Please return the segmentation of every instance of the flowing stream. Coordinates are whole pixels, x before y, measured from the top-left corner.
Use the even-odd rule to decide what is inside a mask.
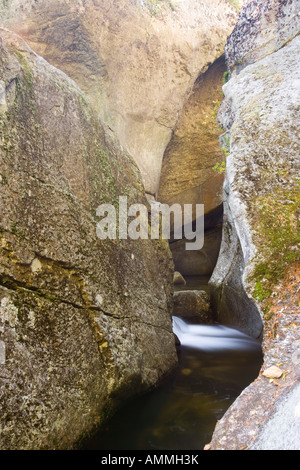
[[[201,450],[211,439],[215,425],[242,390],[257,377],[262,361],[261,343],[234,329],[221,325],[201,325],[191,324],[181,318],[173,317],[173,328],[181,343],[179,354],[179,367],[168,381],[156,390],[131,402],[117,413],[83,448],[87,449],[108,450]]]

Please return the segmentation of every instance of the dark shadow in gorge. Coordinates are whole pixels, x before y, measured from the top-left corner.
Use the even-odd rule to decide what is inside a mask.
[[[179,367],[169,380],[160,387],[144,396],[137,398],[126,405],[108,422],[98,432],[94,437],[84,444],[83,449],[94,450],[196,450],[202,449],[210,440],[216,424],[236,398],[249,383],[255,379],[258,374],[262,360],[262,354],[259,342],[245,336],[241,336],[241,333],[218,325],[200,326],[200,335],[197,329],[200,325],[191,325],[192,333],[186,344],[182,345],[179,350]]]
[[[212,211],[204,216],[204,245],[202,249],[197,251],[186,251],[186,244],[187,240],[185,238],[177,240],[171,237],[170,246],[174,262],[175,270],[180,272],[185,277],[191,277],[200,276],[209,278],[214,270],[218,258],[222,236],[223,206],[222,204]],[[193,223],[193,232],[196,228],[196,220]]]
[[[83,444],[83,449],[94,450],[200,450],[210,441],[217,422],[240,394],[258,375],[263,361],[263,356],[260,341],[243,334],[239,331],[219,324],[207,325],[194,324],[189,320],[185,320],[188,330],[190,325],[192,332],[187,342],[181,338],[181,343],[178,347],[178,367],[159,388],[132,400],[123,407],[88,441]],[[186,276],[187,284],[182,288],[189,289],[209,290],[208,281],[212,272],[208,271],[206,276]],[[205,217],[205,233],[209,233],[218,225],[222,231],[223,206]]]

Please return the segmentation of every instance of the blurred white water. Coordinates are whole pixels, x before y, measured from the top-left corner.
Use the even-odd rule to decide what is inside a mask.
[[[236,350],[255,350],[260,348],[261,346],[260,342],[237,330],[223,325],[205,325],[189,324],[181,318],[173,316],[173,330],[180,341],[181,345],[205,351]]]

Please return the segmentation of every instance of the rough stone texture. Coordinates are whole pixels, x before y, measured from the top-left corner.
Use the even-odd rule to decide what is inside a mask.
[[[275,0],[271,1],[253,0],[248,0],[241,11],[237,25],[228,40],[225,48],[226,52],[227,63],[233,73],[237,73],[249,64],[255,62],[264,57],[275,52],[285,45],[300,32],[300,16],[299,14],[300,4],[299,0]]]
[[[230,80],[223,88],[225,96],[220,116],[224,129],[230,132],[230,154],[227,160],[224,213],[225,219],[221,253],[210,284],[216,291],[214,298],[215,305],[223,307],[226,302],[224,296],[234,285],[235,276],[231,280],[232,272],[239,270],[239,282],[247,299],[246,309],[243,313],[243,320],[249,315],[248,326],[255,311],[255,323],[260,313],[264,326],[263,340],[264,358],[263,370],[275,365],[285,371],[282,378],[270,381],[261,374],[239,397],[218,424],[213,436],[211,449],[245,449],[254,448],[259,435],[280,404],[293,389],[300,375],[299,366],[299,269],[299,172],[300,168],[298,131],[299,123],[300,90],[299,57],[300,37],[291,38],[279,49],[264,49],[260,47],[266,36],[273,39],[272,45],[281,41],[276,37],[277,25],[286,21],[298,21],[293,15],[299,1],[265,1],[253,2],[249,1],[242,12],[241,19],[228,43],[227,50],[228,57],[241,57],[240,63],[235,66]],[[268,12],[268,18],[277,24],[266,24],[264,15],[257,15],[257,21],[248,23],[249,28],[244,28],[245,20],[254,3],[258,10]],[[234,323],[240,316],[243,303],[232,310]],[[278,434],[284,443],[285,437],[279,425]],[[254,63],[249,64],[250,53],[247,48],[253,52]],[[238,246],[240,261],[236,260],[234,253]],[[291,23],[288,30],[294,32],[298,27]]]
[[[112,134],[93,113],[84,95],[71,79],[31,51],[16,34],[1,30],[0,53],[0,126],[1,148],[0,183],[0,354],[1,449],[53,449],[70,448],[104,419],[120,402],[133,394],[154,386],[177,362],[171,319],[173,265],[167,243],[148,240],[99,240],[96,235],[96,208],[103,202],[116,202],[119,194],[128,195],[128,202],[147,203],[139,171],[131,158],[123,152]]]
[[[281,402],[270,420],[265,427],[259,438],[251,448],[251,450],[299,450],[300,424],[300,403],[299,399],[300,393],[300,385],[296,384],[293,388]]]
[[[261,373],[256,380],[247,387],[229,409],[216,426],[211,445],[211,450],[241,450],[250,449],[269,450],[299,449],[299,435],[294,425],[297,415],[299,423],[299,408],[293,403],[295,391],[299,390],[300,368],[300,340],[299,336],[300,322],[300,310],[299,306],[300,296],[299,290],[300,276],[300,267],[299,263],[291,267],[284,280],[275,290],[273,295],[275,299],[272,308],[272,318],[265,324],[264,339],[264,362]],[[281,378],[275,380],[264,377],[263,372],[273,366],[279,364],[283,374]],[[288,406],[293,404],[292,409],[293,413],[285,415],[285,420],[277,419],[282,406]],[[274,439],[274,433],[276,433],[276,444],[275,449],[272,447]],[[299,395],[297,404],[299,407]],[[272,432],[270,433],[270,424]]]
[[[293,260],[297,253],[297,206],[299,202],[298,177],[299,173],[299,149],[296,127],[299,117],[299,74],[297,67],[299,40],[298,36],[284,48],[248,67],[232,78],[224,87],[225,98],[222,107],[225,124],[231,123],[230,132],[230,154],[227,160],[227,176],[225,188],[225,219],[222,252],[216,269],[211,280],[211,285],[216,287],[225,286],[223,282],[232,270],[234,244],[230,242],[237,236],[242,252],[244,267],[239,263],[244,286],[248,296],[261,300],[268,294],[270,281],[276,280],[288,260]],[[217,302],[223,302],[220,297]]]
[[[148,193],[157,193],[163,155],[184,105],[198,76],[223,53],[226,39],[231,32],[237,19],[236,9],[226,0],[186,0],[177,2],[144,0],[65,0],[9,0],[0,9],[0,15],[3,24],[23,36],[35,51],[73,78],[88,95],[94,107],[105,122],[116,131],[121,143],[134,158],[140,168]]]
[[[212,311],[211,311],[209,295],[205,291],[195,290],[188,290],[184,291],[174,292],[173,296],[174,304],[173,315],[183,318],[191,318],[195,317],[198,322],[205,324],[212,323],[213,319]]]

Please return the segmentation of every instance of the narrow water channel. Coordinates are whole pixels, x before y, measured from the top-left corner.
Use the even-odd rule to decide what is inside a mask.
[[[169,381],[158,389],[133,401],[117,413],[84,447],[85,449],[104,450],[201,450],[211,439],[215,425],[242,390],[257,377],[262,361],[262,353],[260,343],[238,331],[221,325],[195,325],[173,316],[173,328],[181,343],[179,354],[179,367]]]

